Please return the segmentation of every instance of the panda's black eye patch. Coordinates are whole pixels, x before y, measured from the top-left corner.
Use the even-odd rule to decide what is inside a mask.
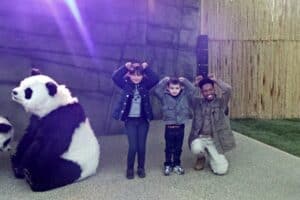
[[[26,88],[25,91],[25,97],[26,99],[30,99],[32,95],[33,92],[31,88]]]
[[[6,124],[0,124],[0,132],[3,133],[8,133],[12,128],[10,125]]]

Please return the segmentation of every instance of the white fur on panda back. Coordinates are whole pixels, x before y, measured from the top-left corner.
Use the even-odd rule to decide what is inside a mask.
[[[61,157],[65,159],[70,160],[76,163],[80,166],[82,171],[79,180],[83,179],[95,173],[97,169],[99,161],[100,151],[100,147],[96,137],[91,127],[88,119],[86,119],[84,123],[83,121],[80,125],[74,132],[71,143],[68,150],[64,153]]]

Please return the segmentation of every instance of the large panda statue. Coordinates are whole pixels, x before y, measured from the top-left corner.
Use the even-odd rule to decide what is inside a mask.
[[[0,116],[0,151],[9,151],[11,149],[10,144],[13,137],[14,131],[12,124],[10,123],[8,119],[2,116]]]
[[[29,125],[23,137],[20,141],[17,147],[16,152],[11,158],[14,173],[17,178],[25,178],[33,191],[45,191],[66,185],[83,179],[95,173],[99,162],[100,146],[81,105],[79,103],[77,98],[72,97],[70,92],[64,85],[60,85],[50,77],[39,74],[38,70],[33,70],[32,76],[28,77],[21,81],[20,85],[12,90],[12,99],[23,106],[27,112],[32,114]]]

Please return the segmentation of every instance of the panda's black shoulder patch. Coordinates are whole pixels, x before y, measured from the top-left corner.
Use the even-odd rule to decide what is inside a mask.
[[[49,113],[47,116],[50,120],[51,117],[53,120],[59,120],[65,121],[69,123],[71,123],[74,121],[79,123],[85,120],[86,116],[85,117],[85,113],[82,107],[79,103],[71,103],[73,104],[68,104],[64,106],[59,107],[55,110]],[[58,121],[56,121],[57,124]]]
[[[12,128],[12,126],[8,124],[5,124],[1,123],[0,126],[0,132],[3,133],[8,133]]]
[[[78,128],[82,122],[84,122],[86,118],[84,111],[82,107],[79,103],[72,103],[58,108],[51,112],[47,115],[41,119],[41,126],[38,127],[45,129],[44,130],[44,135],[48,135],[50,137],[56,137],[61,139],[59,140],[63,140],[63,138],[70,142],[72,136],[76,128]]]

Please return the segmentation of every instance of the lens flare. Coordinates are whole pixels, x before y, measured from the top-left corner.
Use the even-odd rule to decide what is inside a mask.
[[[88,32],[86,27],[85,26],[79,11],[77,4],[75,0],[65,0],[65,2],[70,10],[72,14],[75,19],[80,32],[82,37],[85,42],[85,43],[89,50],[90,54],[94,55],[94,50],[92,40],[91,40]]]
[[[68,35],[68,30],[67,32],[66,27],[69,27],[69,23],[67,26],[65,22],[65,20],[60,16],[64,16],[62,12],[61,5],[60,3],[64,3],[67,7],[67,8],[70,12],[76,24],[76,29],[77,27],[81,38],[88,50],[88,52],[92,57],[94,54],[94,47],[91,39],[87,29],[81,16],[80,11],[75,0],[64,0],[60,2],[57,2],[52,0],[48,0],[46,1],[52,14],[53,15],[60,30],[65,39],[64,41],[68,46],[69,50],[74,54],[75,54],[74,49],[72,46],[72,42],[71,41],[67,39]]]

